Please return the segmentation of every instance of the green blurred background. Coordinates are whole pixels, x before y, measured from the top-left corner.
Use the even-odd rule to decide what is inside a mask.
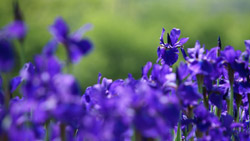
[[[150,61],[155,62],[157,58],[156,50],[159,44],[159,38],[163,26],[168,31],[175,27],[180,28],[182,32],[181,37],[191,37],[184,47],[193,47],[197,39],[208,48],[216,46],[218,36],[221,36],[223,46],[227,45],[231,45],[240,50],[244,50],[244,39],[250,39],[250,1],[248,0],[190,0],[91,0],[19,0],[20,6],[23,12],[25,20],[29,28],[27,37],[25,41],[27,60],[31,62],[34,55],[41,52],[42,48],[47,42],[52,37],[48,31],[48,26],[52,24],[54,20],[57,16],[62,16],[68,23],[72,31],[76,30],[85,23],[92,23],[95,28],[84,36],[93,41],[95,47],[93,52],[83,58],[78,64],[73,66],[72,72],[79,81],[83,88],[96,83],[98,72],[101,72],[106,77],[114,79],[122,78],[126,78],[128,73],[131,73],[135,78],[139,78],[141,74],[141,68],[146,62]],[[0,28],[13,20],[12,5],[11,0],[0,0]],[[58,54],[59,58],[64,59],[66,55],[63,47],[59,47]]]

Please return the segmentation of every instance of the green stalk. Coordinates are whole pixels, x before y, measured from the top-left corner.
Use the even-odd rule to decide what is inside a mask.
[[[188,118],[193,119],[193,115],[194,117],[193,112],[193,108],[194,107],[190,106],[188,108]],[[193,125],[192,127],[192,123],[188,125],[188,134],[192,131]],[[191,139],[190,137],[190,141],[193,141],[194,140],[193,136]]]
[[[4,104],[7,109],[8,109],[9,105],[9,101],[11,100],[11,93],[9,89],[10,75],[9,73],[5,73],[5,77],[3,77],[3,86],[2,87],[4,88],[2,88],[4,91]]]
[[[180,115],[178,124],[177,135],[175,141],[181,141],[181,136],[182,138],[181,131],[181,121],[182,113],[180,110]]]
[[[248,109],[249,115],[250,117],[250,93],[246,96],[248,96],[248,105],[249,103]],[[249,129],[250,127],[250,121],[249,123]]]
[[[198,89],[199,93],[202,93],[203,89],[203,84],[204,76],[199,74],[197,75],[196,76],[198,85]]]
[[[50,120],[47,120],[45,124],[46,131],[46,135],[45,140],[48,141],[49,141],[50,134],[49,123],[50,125]]]
[[[221,115],[221,109],[219,109],[216,105],[215,109],[215,113],[213,114],[216,114],[219,119]],[[217,86],[219,86],[219,79],[217,79]]]
[[[62,123],[60,125],[60,133],[61,141],[66,141],[66,125]]]
[[[23,42],[19,42],[19,46],[17,48],[19,53],[20,59],[21,63],[20,61],[21,68],[22,68],[26,61],[26,59],[25,55],[26,57],[25,52],[25,47]]]
[[[3,132],[0,136],[0,140],[3,141],[9,141],[8,134],[5,132]]]
[[[132,137],[132,141],[142,140],[140,139],[142,138],[140,133],[135,129],[134,128],[134,133]]]
[[[233,86],[234,78],[234,71],[228,63],[228,73],[230,85],[230,95],[229,108],[229,112],[228,110],[229,116],[230,114],[233,118],[234,117],[233,112],[233,108],[234,94]]]
[[[242,96],[240,94],[236,94],[236,99],[237,109],[237,113],[236,122],[239,122],[239,118],[240,112],[239,112],[242,99]]]
[[[209,107],[208,98],[206,94],[206,91],[207,93],[205,86],[202,90],[202,92],[204,100],[204,104],[207,110],[209,110]]]
[[[181,128],[180,130],[181,127],[180,120],[178,124],[177,135],[175,141],[181,141]]]
[[[233,105],[234,95],[233,88],[233,84],[230,84],[230,95],[229,108],[229,116],[230,114],[233,118],[234,117],[233,112]]]
[[[203,75],[199,74],[197,75],[196,76],[198,85],[198,89],[199,93],[201,93],[203,95],[203,99],[204,103],[203,101],[205,107],[207,108],[205,109],[209,109],[208,98],[206,95],[206,91],[207,90],[203,89],[204,77]]]
[[[222,46],[220,36],[218,38],[218,44],[217,44],[219,48],[218,52],[217,53],[217,57],[221,56],[220,55],[220,53]],[[215,114],[216,114],[219,119],[221,115],[221,109],[219,109],[216,105],[215,110]],[[219,77],[217,80],[217,86],[219,86]]]
[[[185,127],[184,136],[185,136],[185,140],[186,140],[187,134],[187,127]]]
[[[215,114],[216,114],[219,119],[221,115],[221,109],[218,108],[218,107],[214,107],[217,108],[215,110]]]
[[[236,122],[239,122],[239,106],[237,106],[237,113]]]

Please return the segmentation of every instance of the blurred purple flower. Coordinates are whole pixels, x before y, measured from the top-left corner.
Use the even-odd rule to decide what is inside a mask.
[[[13,47],[10,41],[9,41],[5,39],[0,38],[0,71],[4,72],[8,72],[9,71],[14,67],[14,52]]]
[[[77,31],[71,35],[69,35],[69,29],[67,25],[64,20],[60,17],[58,18],[57,18],[52,26],[50,26],[50,31],[54,38],[56,40],[60,43],[62,43],[66,48],[68,55],[68,59],[73,63],[75,63],[79,61],[82,56],[84,56],[92,50],[93,46],[91,42],[89,40],[85,39],[81,39],[83,35],[86,31],[90,30],[91,28],[90,24],[88,24],[82,27]]]

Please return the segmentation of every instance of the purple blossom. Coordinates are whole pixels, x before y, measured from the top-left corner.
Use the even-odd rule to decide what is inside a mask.
[[[178,41],[178,40],[180,36],[181,31],[180,30],[175,28],[171,30],[171,35],[167,34],[168,40],[168,41],[169,42],[165,43],[163,38],[165,31],[164,27],[162,30],[162,33],[160,37],[160,45],[157,50],[158,58],[157,63],[160,59],[162,62],[162,64],[166,64],[170,66],[172,66],[178,59],[178,48],[180,47],[183,54],[184,58],[186,57],[185,52],[183,49],[183,45],[187,42],[189,38],[183,38]]]
[[[6,37],[16,38],[20,40],[25,36],[26,30],[23,25],[10,25],[1,30],[0,45],[0,71],[4,72],[0,78],[0,137],[10,140],[130,140],[134,137],[139,140],[149,140],[153,139],[168,140],[187,140],[191,139],[198,140],[249,140],[249,129],[250,71],[249,67],[250,41],[245,41],[246,48],[245,52],[235,51],[230,45],[221,51],[221,42],[219,37],[218,46],[208,50],[197,41],[194,47],[187,50],[188,56],[182,46],[189,38],[180,38],[180,30],[174,28],[167,36],[167,44],[163,38],[166,29],[163,29],[160,39],[160,46],[157,51],[158,55],[158,61],[161,60],[162,64],[155,64],[148,62],[141,70],[142,76],[136,80],[130,73],[127,78],[114,80],[102,77],[101,73],[98,74],[97,83],[90,86],[83,92],[76,78],[72,75],[63,73],[64,66],[55,53],[59,43],[63,44],[67,51],[69,59],[73,63],[78,61],[83,56],[90,51],[92,45],[88,39],[82,39],[82,35],[92,27],[88,24],[71,34],[67,25],[62,18],[57,18],[54,24],[50,27],[50,31],[54,38],[44,47],[41,54],[35,55],[33,63],[25,63],[19,75],[9,80],[5,75],[14,67],[14,52],[11,41],[6,39]],[[175,70],[172,66],[178,58],[179,47],[186,62],[181,62]],[[20,10],[16,5],[15,13],[16,21],[22,21]],[[14,91],[20,86],[20,91]],[[229,110],[231,106],[233,112]]]
[[[54,38],[56,40],[64,45],[67,51],[68,55],[68,59],[73,63],[79,62],[78,61],[82,58],[80,57],[84,56],[92,50],[93,46],[91,42],[89,40],[85,39],[81,39],[81,38],[85,32],[89,30],[91,27],[89,24],[82,27],[77,31],[71,35],[69,33],[69,29],[67,25],[64,20],[60,17],[58,18],[57,18],[52,26],[50,26],[50,31]]]
[[[14,66],[14,54],[15,56],[14,52],[13,47],[11,42],[6,39],[4,39],[0,38],[0,71],[5,72],[7,72],[11,70]]]

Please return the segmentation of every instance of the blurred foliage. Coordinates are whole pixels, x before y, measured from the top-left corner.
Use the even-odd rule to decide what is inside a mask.
[[[136,78],[140,77],[141,73],[141,67],[148,61],[156,62],[157,56],[156,51],[159,44],[159,38],[163,26],[168,31],[175,27],[180,28],[182,32],[181,37],[191,37],[185,47],[193,47],[197,39],[208,48],[216,46],[218,36],[221,36],[223,46],[227,45],[231,45],[240,50],[244,50],[244,39],[250,39],[250,28],[249,24],[250,8],[249,10],[250,1],[246,0],[209,0],[205,1],[197,0],[176,0],[172,1],[168,0],[19,0],[22,9],[25,17],[25,20],[29,28],[28,35],[25,41],[26,52],[28,61],[32,61],[34,55],[41,52],[42,48],[52,37],[48,31],[48,26],[52,24],[54,20],[57,16],[61,16],[66,20],[70,27],[72,32],[85,23],[92,23],[95,29],[89,32],[84,36],[94,41],[95,49],[78,64],[73,66],[72,72],[79,81],[83,88],[96,83],[98,72],[100,72],[106,77],[114,79],[125,78],[129,72]],[[0,0],[0,28],[13,20],[12,7],[12,0]],[[57,53],[61,59],[65,59],[65,51],[63,47],[60,47]],[[180,56],[181,61],[183,56]]]

